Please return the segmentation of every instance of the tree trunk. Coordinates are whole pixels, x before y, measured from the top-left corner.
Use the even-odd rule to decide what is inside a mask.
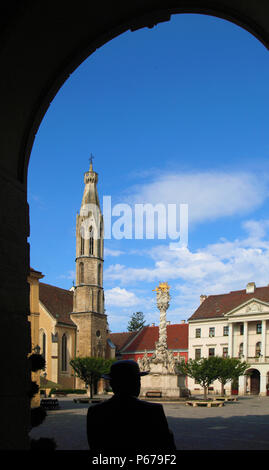
[[[94,384],[92,380],[90,383],[90,397],[92,400],[93,396],[93,390]]]
[[[221,395],[225,396],[223,395],[225,395],[224,383],[221,382]]]
[[[204,386],[204,399],[207,400],[207,386]]]

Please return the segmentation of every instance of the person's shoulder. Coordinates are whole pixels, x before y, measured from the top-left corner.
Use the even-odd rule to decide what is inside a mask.
[[[144,407],[146,409],[155,410],[159,410],[163,408],[162,405],[163,404],[150,402],[144,400],[138,399],[137,400],[139,406]]]
[[[88,409],[88,414],[93,414],[102,410],[106,408],[111,406],[111,397],[110,399],[106,399],[97,403],[91,405]]]

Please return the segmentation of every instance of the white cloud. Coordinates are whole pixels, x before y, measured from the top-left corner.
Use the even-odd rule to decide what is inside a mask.
[[[65,274],[59,275],[58,278],[64,279],[68,279],[75,280],[76,276],[76,275],[75,271],[70,270]]]
[[[121,255],[125,253],[123,251],[110,249],[105,247],[104,250],[104,255],[105,257],[109,256],[116,257]]]
[[[125,284],[147,282],[169,281],[174,283],[172,295],[172,308],[179,307],[184,319],[184,309],[188,314],[192,314],[199,304],[199,294],[218,294],[244,288],[248,282],[255,281],[257,286],[267,285],[269,281],[269,240],[264,238],[269,225],[269,220],[262,221],[247,221],[243,225],[247,233],[244,238],[231,241],[223,239],[217,243],[211,244],[202,249],[192,252],[186,248],[179,249],[175,251],[170,250],[166,245],[161,245],[152,249],[147,253],[154,263],[152,267],[133,268],[118,264],[109,266],[105,273],[105,278]]]
[[[125,307],[130,307],[138,304],[139,300],[133,292],[129,291],[124,288],[116,287],[113,288],[105,291],[105,301],[106,305],[110,306]]]
[[[263,174],[263,178],[250,173],[244,172],[231,173],[225,172],[214,172],[204,171],[206,172],[166,174],[147,184],[142,184],[130,189],[130,194],[128,200],[129,204],[144,204],[149,203],[154,205],[159,203],[164,204],[176,204],[178,208],[180,204],[188,204],[189,208],[189,222],[193,224],[237,214],[246,214],[258,207],[263,203],[268,194],[267,183],[267,177]]]

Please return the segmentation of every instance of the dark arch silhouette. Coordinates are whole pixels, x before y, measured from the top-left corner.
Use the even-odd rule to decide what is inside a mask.
[[[2,375],[5,379],[0,391],[2,412],[1,428],[3,436],[1,443],[2,449],[25,449],[29,447],[28,431],[29,427],[29,401],[28,397],[30,374],[27,362],[30,340],[30,331],[27,317],[29,310],[29,287],[27,281],[29,270],[29,247],[27,240],[29,233],[29,210],[27,200],[27,167],[34,139],[40,124],[52,100],[69,75],[93,52],[111,39],[128,30],[134,31],[140,28],[153,26],[164,21],[168,21],[173,13],[197,13],[219,17],[235,23],[253,34],[265,47],[269,49],[269,4],[267,0],[256,2],[252,0],[143,0],[131,0],[127,2],[107,2],[105,10],[102,3],[83,0],[72,2],[47,0],[45,7],[41,0],[2,1],[0,12],[0,55],[1,63],[0,86],[0,126],[1,130],[0,145],[1,230],[0,239],[1,261],[0,272],[2,277],[0,285],[1,295],[1,324],[0,343],[3,349]]]

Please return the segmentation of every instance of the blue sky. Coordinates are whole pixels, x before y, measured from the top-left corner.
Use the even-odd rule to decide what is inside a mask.
[[[160,24],[154,28],[125,33],[106,44],[86,60],[67,80],[51,104],[37,133],[29,165],[28,196],[30,207],[30,224],[31,266],[44,273],[44,282],[68,289],[75,278],[75,217],[80,208],[84,186],[83,175],[88,170],[90,152],[94,155],[94,168],[99,174],[99,196],[111,195],[112,204],[159,203],[187,203],[189,208],[189,236],[187,249],[174,251],[169,249],[170,239],[138,240],[105,240],[104,287],[109,326],[112,331],[125,331],[131,314],[136,311],[144,311],[147,323],[160,321],[153,290],[160,281],[167,281],[171,287],[171,302],[167,317],[173,324],[189,318],[199,304],[200,294],[216,294],[244,288],[247,282],[255,281],[257,285],[269,284],[269,237],[268,197],[269,191],[268,92],[269,72],[268,52],[260,42],[246,31],[227,21],[207,16],[186,14],[173,16],[170,22]]]

